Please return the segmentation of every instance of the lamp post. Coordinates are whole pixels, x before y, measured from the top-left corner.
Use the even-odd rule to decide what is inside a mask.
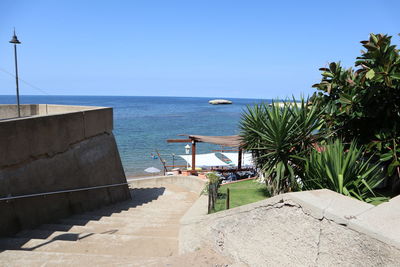
[[[18,73],[17,55],[17,44],[19,44],[21,43],[18,39],[15,33],[15,28],[14,30],[14,34],[12,38],[9,42],[13,44],[14,44],[14,50],[15,68],[16,86],[17,101],[18,117],[22,116],[21,115],[20,112],[20,108],[19,91]]]
[[[189,144],[188,143],[185,147],[185,152],[187,156],[190,152],[190,148],[191,148]],[[188,160],[187,163],[187,170],[189,166],[188,165]]]

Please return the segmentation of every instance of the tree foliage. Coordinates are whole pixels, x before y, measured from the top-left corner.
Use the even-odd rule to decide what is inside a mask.
[[[367,152],[376,155],[387,167],[387,176],[393,176],[394,184],[399,180],[400,174],[400,93],[400,54],[396,46],[391,44],[391,36],[379,34],[371,34],[369,40],[361,42],[365,49],[357,59],[355,63],[355,69],[351,68],[347,69],[343,68],[340,63],[330,63],[328,68],[321,68],[322,78],[320,83],[313,85],[318,91],[312,98],[313,104],[319,106],[322,111],[322,116],[325,122],[325,128],[331,130],[336,136],[342,138],[346,143],[356,139],[358,143],[367,147]]]
[[[266,103],[249,107],[244,113],[240,124],[244,143],[244,148],[252,152],[255,158],[257,166],[264,175],[271,195],[295,190],[325,188],[331,189],[340,193],[368,201],[370,196],[374,196],[373,190],[381,180],[382,162],[386,169],[386,176],[391,177],[392,185],[398,184],[400,188],[400,54],[396,46],[391,44],[391,36],[379,34],[371,34],[369,40],[361,42],[365,49],[356,60],[353,68],[344,69],[339,62],[333,62],[321,69],[322,81],[312,86],[318,89],[308,102],[303,100],[299,106],[287,102],[281,107],[273,103],[270,108]]]

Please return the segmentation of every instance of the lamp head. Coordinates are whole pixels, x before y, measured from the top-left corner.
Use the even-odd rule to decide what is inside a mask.
[[[190,145],[187,144],[185,147],[185,150],[186,154],[189,154],[190,150]]]
[[[9,42],[13,44],[20,44],[21,43],[18,39],[15,32],[15,28],[14,30],[14,33],[11,40]]]

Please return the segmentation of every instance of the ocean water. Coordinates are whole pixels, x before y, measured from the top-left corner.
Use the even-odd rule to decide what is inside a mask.
[[[178,134],[217,135],[234,135],[239,133],[239,123],[241,115],[246,106],[262,102],[270,102],[270,100],[254,99],[232,99],[233,105],[211,105],[207,103],[211,98],[173,97],[147,97],[125,96],[20,96],[21,104],[37,104],[41,103],[52,104],[100,106],[112,107],[114,111],[114,132],[123,165],[127,176],[131,176],[145,174],[144,169],[152,166],[162,170],[162,165],[159,159],[153,159],[151,155],[158,150],[167,165],[185,165],[185,162],[176,155],[185,154],[184,143],[167,143],[166,139],[183,138]],[[200,143],[196,146],[198,153],[207,153],[220,147],[210,144]],[[15,104],[15,96],[4,96],[0,97],[0,104]]]

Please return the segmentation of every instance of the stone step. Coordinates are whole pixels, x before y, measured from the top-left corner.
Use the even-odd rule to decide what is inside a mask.
[[[130,266],[134,267],[145,266],[153,266],[164,257],[142,257],[124,256],[116,257],[112,255],[95,255],[74,253],[48,252],[13,250],[0,252],[0,266],[14,267],[27,266],[31,267],[54,266]]]
[[[121,211],[120,213],[122,214],[137,213],[144,213],[142,212],[149,213],[165,213],[163,214],[172,213],[178,213],[183,214],[186,210],[190,208],[190,205],[175,207],[171,205],[163,207],[164,206],[159,205],[158,206],[150,207],[143,207],[130,209]]]
[[[131,223],[146,222],[150,221],[158,223],[169,222],[177,221],[177,219],[173,217],[165,215],[164,217],[155,216],[150,214],[146,214],[135,216],[105,216],[93,215],[84,214],[80,215],[74,215],[70,217],[68,217],[68,220],[73,220],[79,222],[77,225],[86,225],[80,223],[85,223],[85,221],[89,221],[110,222],[114,222],[117,224],[124,223],[129,224]]]
[[[155,218],[178,218],[182,217],[184,213],[175,213],[155,212],[143,212],[133,213],[135,212],[129,213],[113,213],[111,214],[99,212],[89,212],[91,213],[78,214],[74,215],[68,218],[79,218],[81,214],[82,215],[87,216],[93,216],[94,220],[98,219],[102,217],[121,218],[131,218],[136,219],[139,217],[143,217],[143,216]]]
[[[70,241],[91,241],[102,242],[117,241],[121,242],[130,241],[134,241],[139,238],[144,239],[154,239],[155,237],[148,236],[142,235],[131,235],[102,233],[84,232],[79,233],[79,232],[52,231],[50,230],[42,230],[34,229],[36,230],[23,231],[16,234],[16,237],[20,238],[31,239],[59,240]],[[162,239],[176,240],[179,238],[176,236],[172,237],[159,237]]]
[[[91,213],[93,212],[112,215],[110,214],[122,213],[120,214],[127,213],[155,212],[170,213],[174,213],[183,212],[188,209],[191,205],[191,204],[180,205],[178,206],[170,204],[165,204],[165,203],[161,205],[133,207],[121,209],[117,207],[107,207],[100,209],[92,211],[88,211],[87,213]]]
[[[198,196],[172,184],[172,186],[163,188],[159,187],[135,189],[131,190],[133,199],[104,207],[96,210],[74,215],[68,218],[59,220],[60,224],[45,224],[34,230],[29,230],[18,233],[16,237],[0,239],[0,262],[0,266],[70,266],[74,265],[135,266],[169,266],[166,261],[171,256],[177,255],[178,249],[180,224],[179,220],[192,204]],[[11,249],[3,251],[1,249]]]
[[[130,240],[122,241],[117,238],[116,240],[108,240],[107,242],[87,241],[84,239],[76,241],[52,240],[21,238],[4,238],[0,240],[0,249],[7,250],[24,250],[39,251],[54,252],[73,253],[88,254],[103,255],[126,256],[157,257],[165,257],[175,255],[177,255],[178,240],[163,238],[134,238],[134,240]]]
[[[146,205],[139,207],[136,208],[136,210],[160,210],[167,211],[171,212],[179,210],[184,210],[191,206],[190,204],[186,204],[180,203],[178,207],[178,205],[174,206],[172,201],[171,201],[172,202],[171,204],[163,203],[162,204],[154,203],[154,205]],[[127,211],[131,210],[132,209],[127,209]]]
[[[147,220],[137,220],[137,221],[129,219],[123,218],[120,220],[113,220],[111,219],[107,221],[84,220],[75,219],[71,219],[67,218],[68,219],[63,219],[58,221],[58,223],[66,225],[89,226],[98,227],[96,226],[111,228],[116,229],[114,228],[119,228],[119,229],[127,227],[138,226],[136,225],[145,226],[158,226],[158,227],[162,226],[175,225],[180,223],[176,219],[162,220],[152,220],[152,218],[148,218]]]
[[[133,224],[126,227],[120,228],[111,227],[106,225],[88,226],[65,225],[61,224],[44,224],[37,228],[42,230],[59,231],[69,232],[90,233],[100,233],[107,234],[105,233],[119,234],[132,235],[155,236],[178,236],[180,224],[163,225],[165,224],[160,225],[146,226],[142,224]]]
[[[115,212],[133,210],[141,210],[149,208],[153,208],[160,207],[160,209],[172,211],[176,210],[178,207],[179,209],[182,207],[190,205],[190,204],[183,203],[179,203],[179,205],[173,205],[173,202],[169,204],[167,203],[169,202],[156,202],[158,203],[154,203],[138,206],[126,206],[122,207],[118,206],[107,206],[97,210],[108,211],[113,211]]]
[[[182,200],[178,201],[174,199],[162,198],[161,199],[150,202],[144,203],[140,203],[140,204],[132,202],[124,203],[120,203],[104,207],[114,207],[122,209],[132,208],[145,207],[156,205],[166,205],[172,201],[174,201],[171,203],[182,205],[187,204],[191,201],[186,201]]]
[[[128,215],[145,214],[158,215],[156,214],[165,215],[171,214],[174,215],[183,215],[187,209],[191,207],[189,206],[187,207],[182,208],[178,208],[172,209],[174,208],[169,209],[160,207],[152,207],[136,209],[132,209],[115,213],[111,213],[110,215],[115,214]],[[96,211],[94,212],[99,212],[104,214],[104,211]]]
[[[72,215],[72,216],[68,218],[78,218],[81,216],[93,216],[94,220],[103,217],[116,217],[131,218],[135,218],[143,216],[162,217],[174,217],[181,216],[185,213],[183,212],[168,212],[160,210],[161,211],[151,210],[148,211],[144,210],[139,210],[128,212],[127,211],[121,212],[116,212],[114,213],[101,211],[99,210],[100,211],[95,211],[87,212],[79,214]]]
[[[112,207],[122,209],[132,208],[139,207],[147,206],[152,204],[157,203],[165,202],[166,199],[164,198],[165,199],[153,200],[155,201],[145,203],[136,201],[127,201],[116,203],[106,206],[102,207],[105,208]]]
[[[122,226],[126,224],[126,223],[105,222],[103,220],[102,222],[93,220],[94,221],[88,220],[83,220],[67,218],[65,219],[61,219],[57,221],[57,223],[71,225],[87,226],[100,225],[98,224],[109,226]]]
[[[144,227],[137,229],[132,228],[128,228],[122,229],[115,234],[134,235],[146,236],[161,237],[178,237],[179,233],[179,227],[177,224],[176,226],[164,227],[162,228],[158,227]]]

